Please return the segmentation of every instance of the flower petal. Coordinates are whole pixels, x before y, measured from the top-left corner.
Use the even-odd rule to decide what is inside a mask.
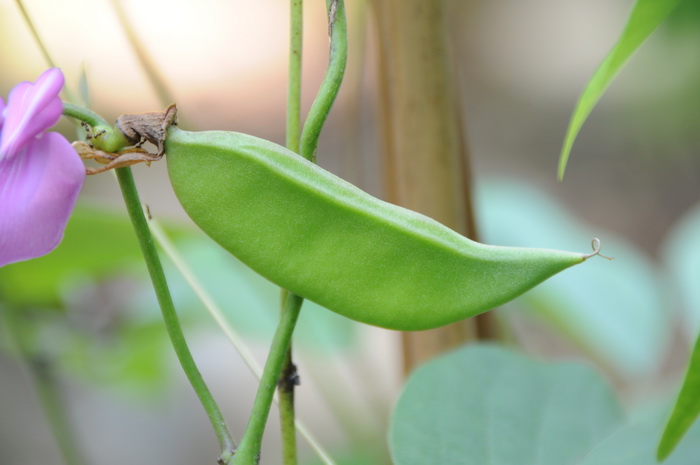
[[[22,147],[16,157],[0,159],[0,266],[44,255],[54,249],[62,238],[64,229],[76,201],[85,177],[84,165],[70,143],[61,134],[50,132]]]
[[[5,106],[4,102],[2,98],[0,98],[0,131],[2,128],[4,117],[4,110]]]
[[[64,78],[60,69],[53,68],[46,71],[37,79],[35,83],[23,82],[14,87],[10,93],[5,111],[4,127],[0,136],[0,158],[11,157],[26,143],[55,124],[62,114],[62,102],[58,96],[64,84]]]

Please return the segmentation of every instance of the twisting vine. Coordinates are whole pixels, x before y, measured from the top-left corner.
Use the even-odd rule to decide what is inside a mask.
[[[248,425],[232,463],[240,465],[250,465],[259,461],[263,433],[273,398],[276,385],[282,375],[282,370],[288,357],[292,334],[303,302],[302,298],[293,294],[286,294],[283,298],[283,310],[279,325],[274,337],[253,407]],[[300,139],[300,155],[314,161],[320,135],[338,93],[344,73],[347,60],[347,28],[344,4],[343,0],[326,0],[328,14],[330,41],[329,64],[324,79],[304,124]],[[285,465],[296,463],[296,457],[286,459]],[[294,139],[294,135],[288,133],[288,138]]]

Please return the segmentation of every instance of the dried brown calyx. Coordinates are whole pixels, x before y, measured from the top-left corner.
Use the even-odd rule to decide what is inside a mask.
[[[96,148],[93,141],[101,135],[93,132],[91,127],[85,124],[84,125],[87,134],[86,141],[74,141],[73,146],[83,159],[92,159],[105,166],[97,168],[86,168],[86,173],[90,175],[100,173],[111,169],[129,166],[144,162],[148,164],[161,159],[164,154],[164,144],[168,128],[172,125],[177,124],[177,106],[172,104],[162,111],[133,114],[124,114],[117,119],[116,127],[123,135],[126,140],[133,145],[115,153],[102,151]],[[156,153],[152,153],[141,147],[147,142],[152,143],[157,149]]]

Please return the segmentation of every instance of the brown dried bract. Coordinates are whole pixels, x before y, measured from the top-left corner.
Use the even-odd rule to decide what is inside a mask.
[[[135,147],[124,150],[117,153],[112,153],[106,152],[96,149],[86,142],[81,141],[77,141],[72,144],[82,159],[92,159],[104,165],[98,168],[92,168],[86,167],[86,174],[91,175],[101,173],[111,169],[125,167],[144,162],[149,165],[153,161],[161,160],[162,156],[152,154],[143,149]]]
[[[155,155],[161,157],[164,153],[164,143],[167,133],[167,129],[172,125],[176,124],[177,114],[176,104],[172,104],[163,111],[159,112],[150,112],[134,114],[125,114],[119,117],[116,122],[117,128],[121,131],[128,141],[132,143],[134,148],[139,148],[146,142],[150,142],[156,146],[158,150]]]
[[[117,119],[116,126],[133,146],[120,151],[116,153],[106,152],[95,148],[91,141],[101,134],[92,134],[92,128],[84,124],[87,134],[87,142],[78,141],[73,143],[74,147],[82,159],[92,159],[104,165],[98,168],[86,168],[86,174],[90,175],[104,172],[116,168],[125,167],[144,162],[149,166],[151,162],[160,160],[164,154],[164,144],[168,128],[176,123],[177,111],[176,105],[172,104],[163,111],[134,114],[124,114]],[[157,153],[151,153],[141,147],[146,141],[156,145]]]

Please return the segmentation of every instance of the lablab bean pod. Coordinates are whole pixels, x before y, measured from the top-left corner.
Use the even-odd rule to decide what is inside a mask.
[[[497,247],[474,242],[426,216],[379,200],[283,147],[249,135],[230,132],[188,132],[174,126],[169,129],[165,144],[168,171],[175,194],[191,219],[210,237],[252,269],[277,285],[349,318],[369,324],[396,330],[425,330],[477,315],[516,297],[560,271],[582,262],[591,255],[544,249]]]

